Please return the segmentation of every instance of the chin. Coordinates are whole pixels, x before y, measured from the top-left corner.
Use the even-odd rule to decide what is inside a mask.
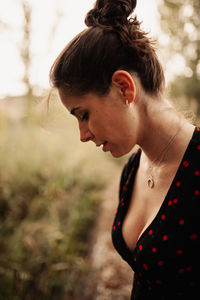
[[[122,153],[118,153],[112,152],[110,151],[112,156],[116,158],[119,158],[129,153],[130,152]]]
[[[127,145],[127,147],[124,147],[120,149],[120,146],[117,150],[117,148],[114,150],[110,150],[111,155],[116,158],[119,158],[124,156],[130,153],[133,149],[135,145],[134,144],[132,148],[132,145]]]

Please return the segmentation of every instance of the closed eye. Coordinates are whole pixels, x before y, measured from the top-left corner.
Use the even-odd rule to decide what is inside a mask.
[[[82,115],[81,120],[82,121],[88,121],[89,117],[89,113],[87,112],[86,112]]]

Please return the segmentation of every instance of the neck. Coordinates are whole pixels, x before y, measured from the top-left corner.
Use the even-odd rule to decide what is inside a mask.
[[[141,134],[139,140],[139,144],[143,151],[143,155],[148,166],[150,165],[159,166],[173,161],[177,161],[182,153],[185,149],[191,137],[192,133],[195,127],[189,123],[171,106],[169,102],[165,101],[160,101],[152,104],[144,110],[146,115],[142,118],[147,122],[143,122],[144,126]]]

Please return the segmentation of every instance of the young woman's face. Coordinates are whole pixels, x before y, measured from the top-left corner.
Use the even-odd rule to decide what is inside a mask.
[[[62,102],[70,113],[76,117],[79,125],[80,135],[80,139],[82,142],[93,141],[96,145],[98,147],[102,145],[105,152],[110,151],[114,157],[119,157],[128,153],[134,146],[136,142],[135,131],[132,129],[134,120],[130,116],[130,111],[129,106],[124,103],[121,98],[117,96],[117,94],[113,89],[106,97],[102,97],[92,94],[88,94],[82,97],[66,97],[63,91],[59,90],[59,94]]]

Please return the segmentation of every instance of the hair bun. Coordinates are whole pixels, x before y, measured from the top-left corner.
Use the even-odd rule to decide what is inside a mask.
[[[93,9],[90,10],[87,14],[85,19],[85,23],[88,27],[91,26],[99,26],[103,25],[108,26],[113,26],[127,23],[127,19],[129,16],[134,10],[136,6],[137,2],[137,0],[97,0]]]

